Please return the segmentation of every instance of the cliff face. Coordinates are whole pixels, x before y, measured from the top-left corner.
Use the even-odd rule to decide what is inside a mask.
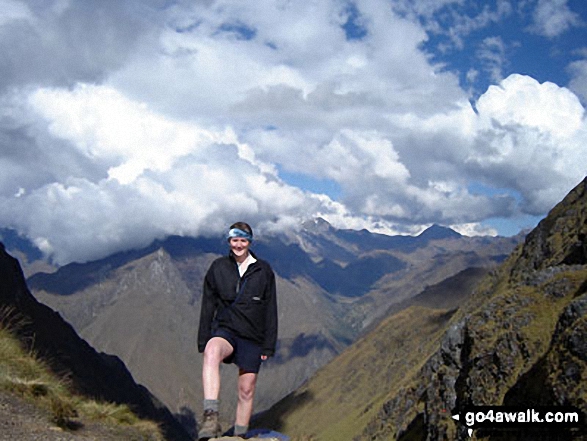
[[[60,315],[36,300],[28,290],[18,261],[5,252],[4,246],[0,244],[0,308],[3,312],[3,320],[20,323],[15,330],[22,343],[30,350],[37,354],[60,376],[65,376],[77,392],[90,397],[111,402],[128,405],[137,415],[160,423],[167,438],[171,440],[189,440],[188,436],[166,408],[146,389],[136,383],[122,362],[116,357],[97,352],[78,336],[72,327],[62,319]]]
[[[361,439],[418,439],[439,440],[468,439],[467,429],[450,418],[468,405],[575,406],[587,415],[587,232],[587,179],[551,211],[502,266],[479,286],[478,290],[454,317],[437,350],[417,374],[410,379],[382,405],[378,414],[363,431]],[[479,431],[478,439],[537,439],[538,434],[527,430],[519,433],[499,434]],[[583,435],[571,431],[567,433],[559,432],[556,436],[578,439]]]

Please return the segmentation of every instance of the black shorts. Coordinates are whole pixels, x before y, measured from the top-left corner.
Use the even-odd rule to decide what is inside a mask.
[[[260,369],[261,363],[262,348],[254,342],[239,337],[235,335],[230,331],[224,328],[219,328],[213,332],[212,337],[220,337],[226,340],[233,348],[233,353],[223,360],[223,362],[228,364],[235,363],[243,372],[250,373],[258,373]]]

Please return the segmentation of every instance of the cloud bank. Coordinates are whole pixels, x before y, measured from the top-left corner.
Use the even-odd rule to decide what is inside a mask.
[[[517,74],[502,79],[472,103],[455,74],[435,65],[421,47],[428,37],[427,29],[412,15],[382,0],[368,0],[351,4],[333,0],[306,3],[265,0],[246,4],[238,1],[178,2],[139,1],[91,3],[62,0],[44,3],[10,0],[0,18],[0,52],[5,60],[0,70],[0,226],[12,227],[30,238],[58,263],[95,259],[119,250],[146,245],[155,238],[170,234],[217,235],[236,219],[247,219],[263,232],[294,227],[312,216],[322,216],[338,227],[397,233],[417,232],[434,221],[470,232],[496,233],[485,220],[543,215],[586,175],[587,132],[583,105],[570,89]],[[341,190],[338,196],[291,184],[288,175],[334,183]],[[558,24],[572,25],[574,16],[568,14]],[[582,72],[577,64],[575,85],[580,86]],[[544,33],[556,28],[543,23]],[[535,10],[539,21],[542,1]]]

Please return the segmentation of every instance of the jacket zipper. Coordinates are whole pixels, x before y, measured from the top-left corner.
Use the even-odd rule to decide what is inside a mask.
[[[245,279],[239,278],[239,280],[237,284],[237,294],[233,302],[234,303],[238,302],[237,301],[241,296],[244,291],[244,288],[246,284],[247,279]]]
[[[244,291],[244,288],[246,284],[248,278],[247,274],[251,271],[248,270],[252,267],[249,267],[245,272],[241,278],[239,275],[239,277],[236,288],[236,296],[233,302],[232,301],[233,305],[241,296]],[[237,267],[237,272],[238,270],[238,265]]]
[[[233,302],[232,301],[233,305],[241,296],[244,291],[244,286],[245,288],[247,278],[245,278],[246,275],[248,271],[248,267],[246,272],[241,277],[239,274],[239,278],[236,287],[236,296]],[[237,266],[237,274],[238,272],[238,264]]]

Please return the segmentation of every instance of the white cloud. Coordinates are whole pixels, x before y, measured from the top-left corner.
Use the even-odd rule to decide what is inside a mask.
[[[447,74],[439,75],[417,46],[427,38],[422,29],[410,21],[395,16],[386,1],[374,0],[359,5],[369,33],[362,41],[348,41],[338,19],[346,5],[336,2],[305,3],[265,1],[252,3],[244,7],[239,2],[222,2],[211,8],[189,6],[174,12],[181,19],[183,32],[177,33],[177,23],[165,29],[161,35],[164,52],[158,47],[143,47],[145,53],[111,78],[111,84],[123,88],[137,99],[153,102],[167,112],[183,116],[232,120],[237,119],[281,126],[298,122],[305,125],[308,118],[300,122],[287,111],[302,112],[330,111],[343,99],[352,99],[355,105],[388,105],[397,109],[410,106],[420,112],[437,108],[441,101],[431,101],[428,94],[433,93],[452,98],[461,94],[456,79]],[[222,31],[222,24],[238,23],[256,32],[252,40],[236,40],[231,32]],[[268,102],[282,111],[268,111]],[[173,78],[173,81],[161,82],[162,77]]]
[[[453,229],[463,235],[468,236],[497,236],[498,234],[496,229],[475,223],[468,223],[464,224],[456,225],[449,226]]]
[[[516,75],[511,75],[498,86],[491,86],[487,92],[477,101],[477,108],[481,114],[489,116],[501,124],[507,125],[516,124],[536,128],[560,138],[570,138],[584,127],[584,111],[583,107],[575,95],[567,89],[550,82],[540,83],[528,76]]]
[[[0,64],[0,93],[14,87],[20,87],[29,84],[71,86],[77,81],[101,81],[109,71],[121,67],[146,32],[144,8],[139,3],[121,2],[114,0],[105,0],[98,2],[84,2],[61,0],[51,0],[40,2],[30,0],[20,2],[12,0],[3,2],[0,14],[0,51],[3,60]]]
[[[68,142],[47,135],[46,123],[39,120],[38,116],[30,108],[27,92],[18,91],[0,96],[0,195],[7,196],[19,193],[27,193],[43,185],[54,182],[62,182],[69,177],[84,177],[94,180],[104,178],[102,166],[81,153]]]
[[[583,60],[575,61],[568,66],[567,69],[571,75],[571,80],[569,84],[569,88],[581,98],[585,104],[587,101],[587,60],[585,59]]]
[[[46,127],[46,135],[69,147],[69,155],[62,156],[63,164],[51,164],[55,168],[71,169],[71,162],[81,157],[102,168],[102,172],[94,175],[53,177],[28,190],[17,189],[18,196],[5,193],[1,200],[0,224],[16,227],[40,244],[59,263],[97,258],[120,249],[145,245],[155,238],[170,234],[204,234],[217,233],[236,218],[245,218],[270,225],[276,213],[285,219],[305,219],[319,211],[330,212],[327,198],[318,199],[284,183],[276,175],[273,167],[258,160],[249,146],[239,143],[232,130],[216,131],[202,128],[193,123],[175,121],[153,112],[143,103],[132,102],[118,92],[106,86],[81,85],[73,90],[55,89],[40,89],[32,93],[27,103],[31,122],[36,111],[43,119],[35,123],[39,133]],[[15,172],[16,179],[25,171],[23,167]],[[28,149],[38,148],[34,139]]]
[[[499,83],[503,78],[503,68],[506,61],[506,46],[501,37],[489,37],[484,39],[477,49],[476,54],[477,58],[480,59],[481,63],[486,71],[487,71],[492,82]]]
[[[0,52],[9,62],[0,69],[13,75],[0,80],[0,226],[14,226],[39,243],[60,262],[96,258],[120,249],[143,245],[166,234],[217,234],[236,218],[245,218],[268,232],[319,215],[341,228],[367,228],[382,232],[419,232],[423,226],[438,222],[472,232],[488,231],[484,219],[545,212],[586,175],[583,158],[586,152],[584,108],[570,90],[519,75],[510,76],[481,96],[474,111],[456,76],[433,64],[421,48],[428,37],[424,28],[409,16],[398,16],[386,0],[367,0],[356,3],[362,36],[351,40],[341,26],[348,16],[347,5],[334,0],[310,3],[267,0],[254,1],[179,2],[157,11],[155,2],[113,2],[114,12],[97,5],[84,9],[79,2],[52,2],[45,8],[30,2],[28,15],[40,25],[36,28],[11,18],[8,23],[20,38],[20,51],[13,51],[7,44],[15,38],[0,24]],[[286,184],[278,170],[336,183],[342,194],[338,201]],[[466,26],[480,26],[508,12],[503,4]],[[31,58],[32,72],[21,76],[27,58]],[[133,16],[127,27],[115,12]],[[493,191],[471,191],[471,181]],[[487,41],[502,56],[503,43]],[[441,9],[447,1],[428,2],[431,8]],[[36,59],[38,43],[47,53]],[[496,57],[494,64],[498,69],[503,58]]]
[[[441,46],[443,51],[465,48],[467,37],[480,30],[485,29],[501,21],[512,14],[514,10],[509,0],[499,0],[493,5],[486,2],[480,2],[457,0],[425,0],[416,2],[408,0],[393,1],[394,9],[416,22],[422,22],[425,29],[432,34],[445,36],[450,40],[450,44],[443,42]]]
[[[86,156],[110,163],[108,175],[124,184],[130,183],[147,170],[166,171],[170,169],[176,159],[189,154],[193,156],[206,154],[201,146],[208,146],[212,144],[232,144],[236,142],[236,136],[229,130],[218,132],[203,129],[194,125],[173,121],[161,115],[151,112],[145,103],[133,102],[112,88],[105,86],[80,85],[72,92],[61,89],[40,89],[31,95],[30,101],[34,108],[45,118],[51,121],[49,129],[53,136],[71,141]]]
[[[579,16],[569,8],[567,0],[539,0],[533,15],[534,22],[531,30],[547,37],[557,37],[572,27],[578,26],[581,22]]]
[[[2,4],[2,9],[0,12],[0,26],[4,25],[12,21],[17,20],[29,20],[32,18],[32,14],[30,10],[26,4],[22,2],[15,0],[4,0]]]
[[[587,167],[584,159],[587,153],[587,128],[582,105],[573,93],[552,83],[540,83],[529,77],[518,75],[511,75],[498,86],[492,86],[477,102],[481,126],[475,147],[467,161],[473,168],[490,182],[501,182],[520,193],[523,199],[523,208],[527,213],[537,215],[549,210],[565,193],[565,189],[573,188],[587,173]]]

